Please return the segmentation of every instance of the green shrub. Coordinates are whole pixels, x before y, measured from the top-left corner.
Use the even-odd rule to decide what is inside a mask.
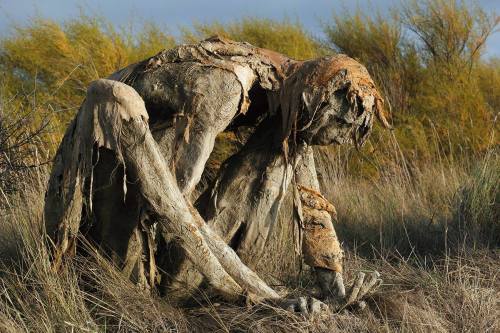
[[[153,25],[146,25],[140,33],[136,35],[129,31],[119,31],[102,19],[83,16],[62,24],[39,18],[26,26],[15,26],[10,36],[3,38],[0,42],[0,68],[6,75],[2,80],[6,95],[16,96],[20,92],[28,93],[35,92],[37,105],[42,105],[56,111],[56,119],[60,122],[59,131],[63,131],[67,123],[74,115],[82,100],[88,85],[92,80],[104,77],[129,64],[143,59],[163,49],[174,45],[174,39]]]
[[[483,62],[480,57],[484,50],[485,43],[499,22],[499,18],[494,14],[489,15],[477,5],[453,0],[404,1],[402,6],[394,9],[391,16],[385,17],[381,15],[371,16],[360,11],[334,16],[331,23],[327,24],[324,29],[327,36],[327,45],[333,49],[350,55],[365,64],[385,97],[395,129],[394,134],[403,155],[415,163],[419,161],[426,163],[434,156],[459,157],[469,157],[483,154],[492,146],[498,144],[498,138],[489,136],[499,125],[494,121],[498,111],[500,87],[498,61]],[[383,161],[390,146],[390,134],[376,130],[371,140],[372,152],[369,159]],[[391,163],[386,159],[385,164]]]
[[[194,42],[215,35],[220,35],[238,41],[244,41],[259,47],[270,49],[284,54],[292,58],[299,60],[314,58],[323,52],[318,44],[302,26],[299,22],[292,22],[289,20],[277,21],[268,19],[256,18],[245,18],[228,24],[223,24],[216,22],[208,24],[194,24],[194,29],[184,29],[183,39],[187,42]]]

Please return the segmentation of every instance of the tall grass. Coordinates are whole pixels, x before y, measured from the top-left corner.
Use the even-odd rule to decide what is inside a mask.
[[[349,285],[358,270],[379,270],[385,280],[382,288],[370,298],[368,310],[360,313],[327,314],[317,318],[307,318],[265,305],[245,306],[226,304],[218,300],[199,299],[200,305],[185,309],[175,308],[154,292],[139,289],[96,253],[68,261],[59,272],[52,271],[46,246],[42,223],[43,196],[47,169],[31,170],[21,191],[9,197],[2,210],[1,234],[0,332],[93,332],[104,331],[131,332],[246,331],[269,332],[367,332],[391,331],[414,332],[494,332],[500,329],[499,311],[497,301],[500,285],[498,261],[499,253],[490,241],[490,251],[450,242],[458,246],[445,253],[437,251],[443,247],[446,228],[453,229],[460,215],[462,221],[476,221],[479,230],[487,231],[493,226],[498,227],[498,220],[490,220],[491,214],[498,214],[498,191],[498,183],[492,187],[492,176],[498,163],[498,154],[492,154],[472,168],[457,165],[454,169],[446,169],[442,166],[432,166],[420,173],[412,183],[406,183],[404,175],[396,174],[391,178],[372,181],[337,178],[321,179],[339,212],[338,228],[341,239],[347,242],[346,279]],[[297,258],[291,254],[291,220],[284,213],[273,233],[268,252],[257,268],[269,282],[282,292],[301,295],[314,292],[308,270],[298,274]],[[470,213],[484,203],[484,198],[489,198],[489,210],[478,215]],[[369,254],[362,249],[368,246],[374,250]],[[462,225],[455,230],[460,234]],[[437,229],[436,234],[428,230]]]
[[[456,209],[454,213],[454,226],[455,232],[462,242],[467,243],[474,248],[484,246],[498,247],[500,244],[500,210],[499,204],[500,200],[500,159],[497,153],[489,152],[484,159],[484,161],[476,166],[473,171],[470,180],[465,183],[462,187],[456,201]]]
[[[436,159],[422,166],[411,166],[405,161],[393,161],[393,170],[385,170],[377,180],[365,179],[349,174],[348,166],[331,164],[330,160],[332,156],[331,151],[318,149],[317,162],[324,194],[336,205],[339,215],[338,229],[347,246],[368,252],[375,250],[381,252],[395,250],[407,254],[414,252],[421,254],[433,254],[442,253],[448,249],[499,247],[499,214],[499,178],[500,162],[498,152],[491,150],[485,156],[474,163],[466,160],[444,160]]]
[[[0,331],[13,332],[95,332],[104,330],[115,331],[167,331],[186,330],[186,324],[179,312],[145,291],[141,290],[131,283],[118,271],[96,253],[91,252],[90,256],[77,258],[56,273],[52,268],[42,222],[43,200],[43,191],[45,186],[39,184],[38,179],[31,179],[31,189],[24,190],[11,200],[3,221],[0,232],[4,241],[1,249],[0,318]]]

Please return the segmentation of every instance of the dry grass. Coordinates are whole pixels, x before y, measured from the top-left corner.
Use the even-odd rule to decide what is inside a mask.
[[[0,227],[2,268],[0,287],[0,332],[95,332],[99,331],[140,332],[232,331],[281,332],[385,332],[390,331],[413,332],[495,332],[500,330],[500,310],[498,302],[500,292],[498,240],[484,239],[481,231],[498,229],[498,200],[498,154],[491,153],[475,167],[470,168],[440,164],[412,171],[411,183],[401,170],[377,181],[360,180],[328,171],[320,154],[317,162],[323,176],[323,189],[336,205],[340,214],[338,230],[348,249],[345,265],[348,285],[358,270],[379,270],[384,278],[384,285],[369,301],[369,309],[360,313],[327,314],[317,318],[305,318],[267,305],[245,306],[224,303],[215,299],[199,299],[200,305],[182,309],[173,307],[166,299],[139,289],[121,276],[119,272],[96,254],[69,262],[59,274],[51,271],[42,229],[43,192],[46,181],[46,170],[33,170],[23,180],[23,187],[17,194],[2,198],[2,223]],[[308,269],[300,270],[300,263],[290,247],[290,220],[284,213],[272,236],[269,255],[263,257],[257,269],[275,287],[296,294],[313,293],[313,285]],[[465,237],[461,232],[472,223],[475,234]]]

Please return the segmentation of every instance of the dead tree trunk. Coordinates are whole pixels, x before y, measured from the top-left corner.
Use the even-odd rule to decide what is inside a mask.
[[[210,188],[198,199],[196,206],[206,221],[211,234],[217,234],[224,242],[232,247],[243,262],[252,267],[265,250],[266,242],[271,231],[277,220],[280,207],[291,181],[294,167],[293,161],[285,158],[280,147],[275,145],[275,125],[277,121],[274,116],[262,122],[243,148],[223,164],[216,179]],[[177,250],[164,254],[163,268],[171,272],[164,284],[165,293],[176,299],[182,299],[191,295],[201,284],[203,277],[181,251]]]
[[[325,145],[353,142],[360,145],[367,139],[375,116],[387,124],[381,108],[381,99],[365,68],[348,57],[341,55],[303,62],[294,61],[274,52],[218,38],[213,38],[194,45],[183,45],[126,68],[112,75],[111,79],[92,82],[82,107],[68,129],[56,155],[46,197],[45,216],[47,231],[54,243],[54,266],[60,265],[64,256],[75,253],[77,236],[82,232],[116,263],[126,275],[147,288],[167,283],[170,297],[182,299],[190,295],[204,277],[226,299],[234,299],[246,294],[259,299],[277,299],[278,295],[240,260],[249,263],[263,251],[269,233],[276,220],[283,198],[296,170],[298,201],[311,216],[319,216],[330,227],[329,203],[319,194],[310,144]],[[257,129],[242,150],[225,163],[212,187],[198,200],[200,211],[194,209],[190,198],[213,148],[216,135],[227,128],[238,127],[242,122]],[[331,260],[322,262],[311,259],[311,264],[339,272],[339,256],[332,255]],[[325,239],[335,253],[338,243],[332,227]],[[303,250],[313,254],[316,239],[314,235]],[[168,274],[158,271],[161,266]]]
[[[278,298],[277,294],[245,266],[241,262],[233,250],[205,225],[201,218],[194,214],[194,209],[184,198],[171,174],[156,142],[152,136],[147,122],[148,116],[142,99],[131,87],[115,81],[99,80],[91,84],[85,101],[61,145],[56,158],[56,165],[51,176],[47,200],[46,214],[47,220],[51,222],[47,229],[50,236],[56,232],[56,265],[60,263],[61,258],[67,251],[73,251],[80,225],[84,197],[83,190],[86,180],[92,187],[93,177],[92,156],[97,149],[102,147],[112,151],[120,166],[127,168],[122,182],[125,190],[128,181],[137,182],[141,200],[144,204],[143,217],[157,221],[161,233],[169,237],[173,236],[185,251],[187,256],[207,279],[212,286],[228,299],[239,298],[245,290],[262,298]]]

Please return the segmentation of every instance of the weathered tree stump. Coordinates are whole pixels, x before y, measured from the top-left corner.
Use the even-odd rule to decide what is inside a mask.
[[[231,301],[245,295],[255,299],[279,300],[280,296],[250,269],[264,249],[270,231],[276,221],[285,193],[289,190],[294,191],[296,215],[303,235],[302,246],[306,262],[317,270],[319,283],[323,290],[335,289],[342,298],[345,294],[342,278],[342,251],[333,227],[331,215],[335,209],[320,193],[311,146],[350,143],[361,145],[369,135],[375,116],[388,126],[382,110],[382,100],[365,68],[350,58],[340,55],[302,62],[294,61],[274,52],[219,38],[212,38],[195,45],[182,45],[119,71],[107,79],[97,80],[90,85],[85,101],[67,131],[56,155],[47,193],[45,211],[46,229],[54,244],[54,267],[61,265],[63,257],[76,253],[79,234],[88,239],[112,260],[131,279],[147,288],[160,287],[172,300],[188,299],[204,278],[219,293]],[[212,185],[199,196],[194,190],[200,179],[218,134],[241,126],[250,127],[252,133],[242,149],[224,163]]]

